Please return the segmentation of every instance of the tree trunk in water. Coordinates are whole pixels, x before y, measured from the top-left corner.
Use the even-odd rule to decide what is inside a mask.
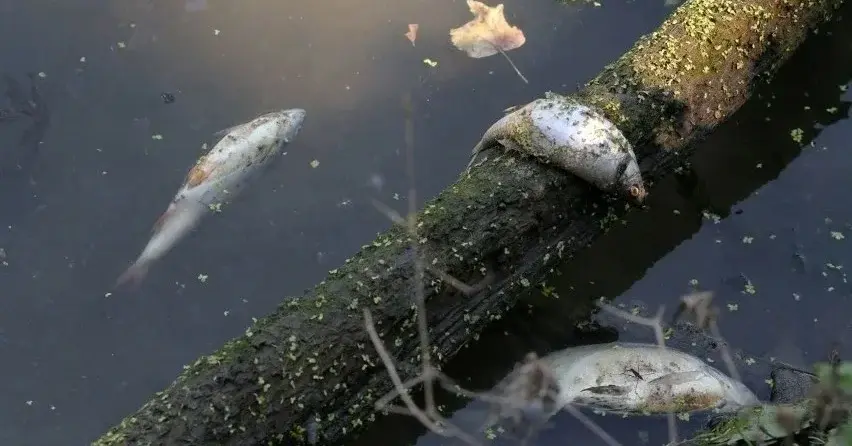
[[[336,444],[374,419],[373,403],[393,386],[364,329],[362,309],[368,307],[391,354],[396,358],[403,380],[418,373],[419,355],[412,296],[415,284],[411,238],[404,228],[394,227],[366,246],[305,295],[286,300],[276,312],[256,322],[246,333],[188,366],[176,381],[93,443],[98,446],[116,445],[205,444],[239,445],[307,443],[306,425],[316,430],[321,443]],[[635,149],[647,184],[669,173],[692,152],[690,147],[744,104],[758,83],[768,80],[813,29],[826,21],[843,0],[691,0],[682,5],[653,33],[640,39],[635,46],[572,96],[599,111],[616,124]],[[442,192],[417,215],[419,252],[426,263],[472,285],[490,271],[492,285],[469,296],[427,273],[425,295],[435,361],[443,364],[489,322],[510,308],[524,289],[542,278],[554,262],[585,247],[629,210],[623,203],[611,204],[591,186],[562,171],[508,153],[488,160]],[[470,151],[466,144],[457,149]]]

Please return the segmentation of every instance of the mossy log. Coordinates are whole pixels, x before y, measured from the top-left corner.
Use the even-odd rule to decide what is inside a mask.
[[[835,421],[821,430],[816,428],[814,421],[814,401],[804,400],[794,404],[768,404],[756,407],[743,409],[734,416],[721,422],[709,429],[682,443],[683,446],[707,446],[748,445],[760,444],[767,446],[779,446],[789,444],[819,444],[826,444],[826,431],[837,426]],[[830,434],[837,435],[836,430]]]
[[[183,444],[208,445],[302,444],[314,439],[322,444],[336,444],[374,419],[373,401],[391,389],[389,379],[363,328],[362,307],[369,307],[391,353],[399,362],[403,378],[414,376],[419,357],[411,295],[414,288],[411,240],[405,230],[396,227],[385,232],[302,296],[286,299],[276,312],[258,321],[242,335],[187,367],[176,381],[94,442],[96,446]],[[607,115],[633,144],[647,183],[663,177],[687,158],[693,145],[745,103],[759,83],[768,80],[812,30],[826,21],[843,0],[690,0],[677,9],[655,32],[641,38],[632,49],[571,96]],[[527,158],[489,151],[487,160],[427,203],[418,215],[418,249],[427,263],[469,283],[477,283],[488,270],[494,279],[489,287],[468,296],[433,276],[426,277],[426,298],[434,355],[440,364],[451,357],[482,328],[513,305],[525,287],[534,286],[556,261],[584,248],[630,210],[623,202],[611,203],[590,186],[561,171]],[[457,150],[468,153],[474,141],[461,142]]]

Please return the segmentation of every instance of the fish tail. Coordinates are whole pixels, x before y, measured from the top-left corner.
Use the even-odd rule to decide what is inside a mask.
[[[121,274],[118,278],[115,284],[115,288],[121,287],[127,284],[138,285],[143,281],[147,274],[149,269],[150,263],[146,261],[137,261]]]
[[[484,148],[481,140],[474,148],[471,153],[470,158],[465,170],[465,173],[469,173],[474,163],[478,157],[480,153]]]

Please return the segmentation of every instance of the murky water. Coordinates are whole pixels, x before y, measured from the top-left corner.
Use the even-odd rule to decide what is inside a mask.
[[[171,382],[185,364],[243,331],[252,317],[266,314],[284,297],[311,286],[390,223],[368,204],[371,197],[394,203],[410,185],[404,171],[402,94],[415,98],[416,186],[421,197],[432,197],[455,179],[467,160],[468,148],[505,107],[525,102],[545,90],[567,91],[590,77],[662,21],[670,10],[662,2],[605,2],[603,7],[564,6],[547,0],[533,2],[505,1],[508,20],[525,31],[528,42],[510,55],[531,83],[523,84],[502,58],[470,59],[449,45],[447,31],[471,18],[464,2],[355,3],[339,0],[300,2],[200,0],[166,2],[83,0],[0,1],[0,70],[26,84],[26,72],[41,73],[38,82],[52,121],[26,178],[2,186],[0,329],[0,443],[37,446],[85,444]],[[827,338],[842,340],[848,290],[840,272],[824,264],[843,265],[845,241],[832,239],[831,230],[849,234],[849,205],[844,199],[844,136],[852,131],[844,122],[830,127],[772,183],[736,207],[742,211],[715,224],[700,220],[699,210],[710,207],[719,215],[776,175],[797,153],[788,132],[802,126],[807,138],[815,115],[824,123],[847,115],[837,85],[847,83],[848,40],[837,37],[823,42],[775,94],[771,109],[761,103],[708,145],[706,161],[696,162],[701,193],[681,194],[674,186],[656,189],[651,212],[637,215],[629,229],[607,236],[611,247],[629,242],[633,258],[610,259],[601,248],[596,265],[609,275],[566,271],[577,294],[603,294],[641,300],[650,307],[673,300],[694,279],[739,308],[723,318],[723,330],[742,347],[762,355],[778,336],[743,330],[744,322],[791,326],[808,359],[823,352]],[[143,247],[155,218],[163,211],[205,142],[214,142],[212,133],[271,109],[301,107],[308,109],[308,122],[279,165],[227,211],[208,220],[155,267],[140,290],[106,295],[114,280]],[[0,151],[15,149],[27,123],[0,125]],[[565,326],[549,330],[545,347],[558,348],[568,338]],[[468,367],[486,381],[516,358],[500,358],[490,370]],[[527,327],[529,337],[511,340],[521,352],[544,335]],[[742,295],[735,279],[742,272],[755,287],[755,295]],[[416,47],[403,37],[409,23],[420,24]],[[794,252],[806,259],[800,272],[789,272]],[[422,63],[426,57],[439,63],[434,69]],[[759,387],[762,377],[751,377],[748,383]],[[559,327],[553,319],[541,327]]]

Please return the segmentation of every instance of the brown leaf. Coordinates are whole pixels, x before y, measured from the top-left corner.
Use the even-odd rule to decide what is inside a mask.
[[[417,34],[417,33],[419,26],[418,24],[409,24],[408,27],[408,32],[404,34],[412,44],[414,47]]]
[[[482,58],[496,54],[500,51],[508,51],[522,46],[525,42],[525,36],[519,28],[509,25],[504,16],[504,5],[502,4],[492,7],[475,0],[467,0],[467,3],[474,18],[465,24],[450,31],[451,41],[457,48],[466,52],[471,58]]]

